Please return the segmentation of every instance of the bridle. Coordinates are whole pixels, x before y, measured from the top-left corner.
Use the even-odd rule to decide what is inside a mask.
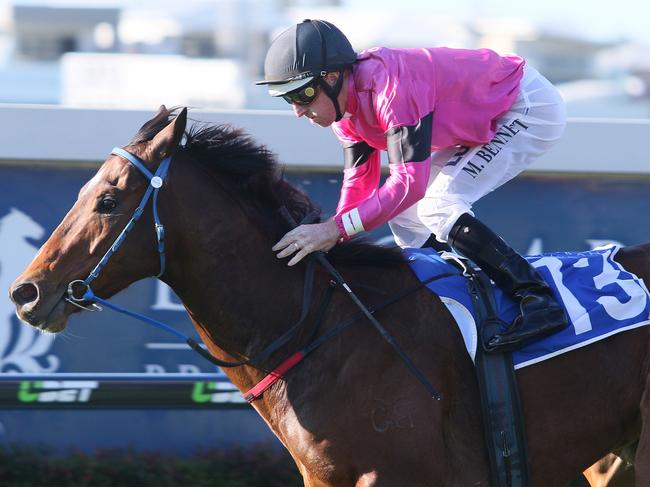
[[[153,215],[158,243],[158,250],[160,261],[160,271],[155,277],[160,278],[165,272],[165,259],[164,228],[160,221],[157,206],[158,193],[166,178],[172,157],[168,156],[161,162],[155,173],[151,173],[140,159],[122,148],[114,147],[111,154],[120,156],[132,164],[149,180],[149,184],[140,202],[133,215],[116,239],[95,267],[84,280],[74,280],[69,283],[64,300],[82,309],[90,311],[101,311],[102,307],[97,304],[98,302],[118,312],[128,315],[164,330],[176,336],[209,361],[221,367],[235,367],[256,362],[266,358],[279,349],[296,335],[305,321],[311,306],[314,275],[314,261],[307,265],[301,315],[298,321],[291,326],[286,332],[261,351],[246,359],[233,362],[223,361],[213,356],[193,339],[188,337],[166,324],[120,307],[95,295],[92,290],[90,284],[97,278],[112,256],[118,249],[142,214],[149,200],[153,196]],[[327,305],[332,295],[328,292],[325,300]],[[323,315],[326,308],[325,304],[319,317]],[[91,303],[83,306],[82,302]]]
[[[140,159],[124,149],[117,147],[112,149],[111,154],[119,156],[131,163],[136,168],[150,181],[138,206],[134,211],[133,215],[116,239],[95,267],[84,280],[74,280],[69,283],[67,289],[67,295],[64,300],[76,306],[89,311],[100,311],[101,307],[94,303],[89,306],[85,306],[80,303],[86,301],[85,294],[90,289],[90,285],[100,274],[112,256],[119,248],[142,214],[149,200],[153,196],[153,215],[158,247],[160,266],[160,271],[155,277],[160,277],[164,274],[166,266],[165,257],[164,229],[159,217],[157,205],[158,193],[164,182],[170,166],[172,156],[165,157],[158,167],[155,173],[151,172]],[[75,290],[79,291],[82,287],[81,296],[75,295]]]
[[[186,336],[167,324],[128,310],[94,295],[90,285],[100,274],[112,256],[118,249],[142,214],[149,200],[153,196],[152,207],[160,261],[160,271],[155,277],[159,278],[165,273],[165,259],[164,228],[160,221],[157,206],[158,193],[164,182],[173,156],[163,158],[155,173],[151,173],[140,159],[124,149],[114,147],[111,154],[119,156],[131,163],[149,180],[149,184],[134,214],[99,262],[84,280],[73,280],[68,285],[64,300],[82,309],[92,311],[102,311],[97,302],[114,310],[146,322],[172,334],[183,340],[194,350],[212,363],[221,367],[236,367],[258,362],[270,356],[295,337],[307,319],[311,307],[315,262],[321,264],[333,278],[322,301],[316,316],[313,329],[307,345],[287,358],[251,389],[244,394],[246,400],[250,402],[256,399],[288,371],[321,345],[339,333],[348,326],[364,317],[372,323],[385,341],[392,347],[412,373],[427,390],[431,397],[440,400],[441,396],[422,373],[402,350],[394,339],[374,317],[374,313],[416,291],[422,288],[429,282],[456,274],[452,273],[434,276],[399,294],[381,305],[369,309],[363,305],[340,275],[329,262],[323,252],[317,252],[307,260],[301,315],[296,323],[264,349],[245,359],[233,362],[224,361],[215,357],[192,338]],[[344,289],[360,309],[360,313],[342,322],[321,336],[316,338],[319,328],[336,287]],[[278,209],[292,228],[297,225],[285,207]],[[300,223],[309,223],[313,215],[309,215]],[[84,289],[81,296],[76,295],[76,287]],[[90,306],[84,306],[81,302],[90,302]]]

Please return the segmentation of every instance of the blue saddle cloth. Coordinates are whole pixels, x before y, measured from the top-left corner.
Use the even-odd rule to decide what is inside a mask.
[[[613,258],[620,247],[611,246],[584,252],[573,252],[552,253],[526,257],[528,261],[536,268],[551,287],[558,301],[564,305],[571,325],[558,333],[530,343],[513,353],[514,368],[522,368],[630,329],[650,324],[650,297],[643,280],[622,268]],[[405,249],[409,263],[417,276],[423,281],[435,275],[452,272],[458,268],[443,259],[432,249]],[[460,275],[433,281],[426,286],[439,296],[452,299],[462,304],[477,319],[467,287],[466,278]],[[518,308],[515,302],[495,287],[495,296],[499,317],[507,324],[511,323],[518,314]]]

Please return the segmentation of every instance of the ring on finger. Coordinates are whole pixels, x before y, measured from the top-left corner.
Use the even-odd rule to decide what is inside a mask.
[[[300,250],[300,248],[301,248],[297,242],[294,242],[293,245],[296,251]]]

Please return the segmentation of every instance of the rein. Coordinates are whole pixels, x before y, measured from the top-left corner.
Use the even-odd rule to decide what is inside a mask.
[[[344,280],[340,273],[334,268],[327,258],[325,252],[321,251],[313,252],[312,260],[316,259],[321,265],[345,291],[355,304],[380,334],[383,339],[392,347],[394,351],[415,377],[425,388],[431,397],[437,400],[441,400],[441,396],[438,392],[410,358],[401,348],[398,343],[390,333],[385,329],[360,300]],[[278,210],[288,223],[294,227],[298,226],[295,221],[285,206]],[[306,218],[313,218],[311,214]]]
[[[114,304],[95,295],[89,286],[82,299],[88,301],[97,302],[113,310],[140,320],[174,335],[207,360],[220,367],[231,368],[250,364],[267,358],[293,338],[304,323],[311,306],[311,298],[313,286],[314,266],[313,260],[307,264],[305,283],[301,315],[298,321],[282,335],[261,351],[244,360],[231,362],[222,360],[215,357],[194,339],[185,335],[174,328],[164,323]],[[332,294],[328,292],[321,308],[321,313],[317,319],[317,324],[321,320]]]
[[[154,174],[150,172],[139,158],[125,150],[117,147],[110,153],[120,156],[132,164],[149,180],[149,184],[134,214],[100,261],[84,280],[73,280],[68,284],[67,295],[64,300],[80,308],[90,311],[101,311],[102,309],[97,303],[142,321],[174,335],[207,360],[215,365],[228,368],[247,365],[267,358],[294,338],[305,322],[311,307],[314,283],[315,263],[319,262],[335,279],[330,284],[317,313],[313,330],[306,346],[286,359],[243,396],[249,403],[260,397],[263,392],[283,377],[285,373],[305,358],[308,354],[355,322],[364,317],[369,319],[385,340],[389,343],[412,372],[434,398],[441,399],[438,393],[399,347],[395,341],[373,316],[377,312],[413,293],[435,280],[459,274],[455,273],[441,274],[428,279],[375,307],[366,308],[359,300],[321,251],[307,259],[300,318],[288,330],[261,351],[243,360],[230,362],[221,360],[215,357],[203,346],[167,324],[121,307],[95,295],[90,285],[100,274],[112,256],[119,248],[142,214],[149,200],[153,194],[152,206],[160,261],[160,271],[155,277],[159,278],[165,273],[165,259],[164,228],[160,221],[157,208],[158,193],[166,178],[172,159],[171,155],[163,160]],[[323,335],[316,338],[325,313],[337,286],[342,287],[362,311],[340,323]],[[279,211],[290,223],[295,224],[284,207]],[[315,215],[308,215],[303,222],[304,224]],[[79,287],[83,287],[83,295],[78,296]],[[82,302],[92,303],[86,307]]]
[[[245,393],[244,397],[249,403],[257,399],[273,384],[284,377],[287,372],[301,361],[308,355],[327,341],[335,336],[349,326],[367,316],[365,310],[361,310],[345,321],[339,323],[333,328],[318,338],[313,340],[304,348],[293,354],[286,359],[255,386]],[[396,295],[390,299],[376,306],[367,307],[366,310],[369,314],[373,315],[378,312],[414,293],[424,287],[428,284],[436,280],[453,276],[457,276],[460,274],[455,272],[436,275],[420,282],[419,284]],[[440,400],[440,396],[434,396],[433,397]],[[330,290],[335,289],[331,285]]]

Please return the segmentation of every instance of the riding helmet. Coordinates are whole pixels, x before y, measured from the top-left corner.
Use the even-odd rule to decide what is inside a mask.
[[[324,76],[327,72],[341,71],[351,66],[356,61],[356,54],[346,36],[335,26],[327,21],[306,19],[300,23],[282,32],[272,43],[266,55],[264,67],[265,80],[255,83],[259,85],[269,85],[269,93],[273,96],[281,96],[298,89],[310,82],[315,78]]]

